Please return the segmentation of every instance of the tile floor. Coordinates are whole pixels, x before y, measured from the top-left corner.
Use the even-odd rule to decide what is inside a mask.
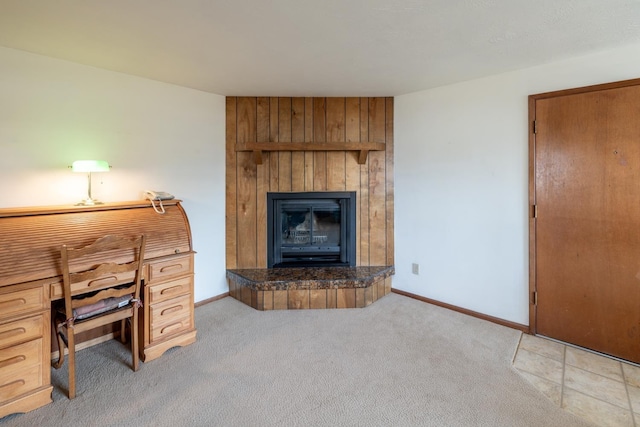
[[[611,426],[640,427],[640,367],[619,361],[540,337],[523,334],[515,355],[513,365],[519,373],[556,404],[570,412],[600,426]]]

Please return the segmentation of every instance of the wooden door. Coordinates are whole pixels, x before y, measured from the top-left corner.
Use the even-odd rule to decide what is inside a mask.
[[[535,216],[532,229],[532,273],[535,296],[533,329],[535,333],[635,362],[640,362],[640,80],[588,88],[534,96],[530,99],[534,112],[535,132],[533,136],[532,195]]]

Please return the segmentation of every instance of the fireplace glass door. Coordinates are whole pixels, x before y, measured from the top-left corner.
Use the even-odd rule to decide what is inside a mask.
[[[350,265],[349,255],[351,251],[347,249],[348,244],[352,239],[347,235],[350,231],[349,222],[350,200],[346,198],[328,198],[306,197],[304,195],[300,198],[287,198],[273,200],[271,204],[273,209],[272,218],[273,229],[269,234],[273,236],[272,247],[272,253],[270,257],[270,266],[302,266],[325,265]]]

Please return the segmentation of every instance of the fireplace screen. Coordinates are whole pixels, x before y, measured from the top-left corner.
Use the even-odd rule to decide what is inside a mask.
[[[307,192],[303,193],[268,193],[268,238],[268,267],[314,266],[355,266],[355,192]]]

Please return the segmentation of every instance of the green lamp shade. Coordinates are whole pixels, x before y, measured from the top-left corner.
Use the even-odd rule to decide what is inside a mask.
[[[72,163],[72,172],[108,172],[110,167],[107,161],[99,160],[77,160]]]

